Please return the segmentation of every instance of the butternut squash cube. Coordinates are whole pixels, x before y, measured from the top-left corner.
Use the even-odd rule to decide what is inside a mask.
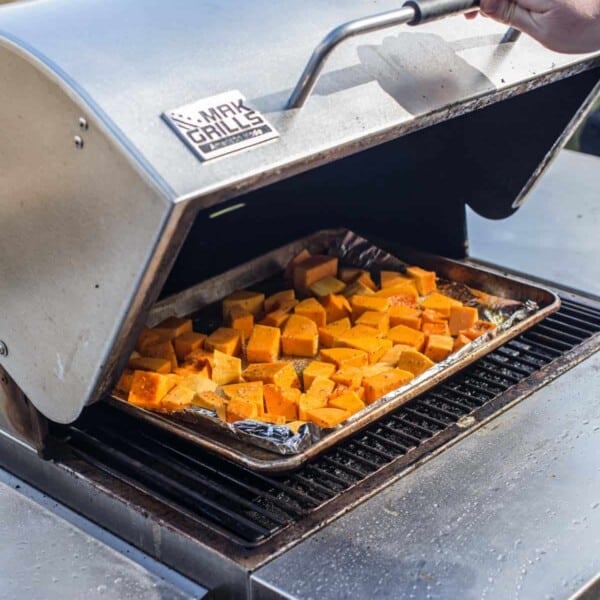
[[[153,329],[149,328],[143,328],[138,338],[136,345],[136,350],[143,354],[145,346],[157,343],[165,339],[161,334]]]
[[[224,420],[226,419],[225,412],[226,400],[214,392],[208,391],[198,393],[194,399],[193,398],[192,404],[215,412]]]
[[[424,333],[403,325],[398,325],[398,326],[391,328],[388,333],[388,339],[397,344],[402,344],[412,346],[420,351],[424,347],[425,341],[425,337]]]
[[[377,375],[387,372],[394,368],[384,363],[375,363],[361,369],[362,373],[363,379]]]
[[[307,317],[297,314],[291,315],[284,327],[281,339],[284,353],[290,355],[309,357],[315,356],[318,351],[318,347],[319,335],[317,326],[314,321]]]
[[[288,312],[278,309],[265,315],[265,317],[258,324],[271,327],[281,328],[287,321],[290,316]]]
[[[330,377],[333,381],[350,389],[360,388],[363,376],[362,368],[349,366],[347,366],[340,369]]]
[[[273,415],[277,415],[293,420],[298,418],[298,408],[301,395],[300,389],[294,388],[282,388],[273,384],[266,384],[263,388],[266,412]]]
[[[176,356],[178,360],[182,361],[192,352],[202,348],[207,336],[204,334],[191,331],[174,338],[173,343]]]
[[[171,341],[164,340],[153,344],[146,345],[144,349],[144,356],[148,358],[162,358],[168,360],[171,365],[171,370],[178,368],[178,363],[173,344]]]
[[[335,387],[335,382],[330,379],[323,377],[318,376],[314,379],[310,387],[307,391],[310,395],[322,395],[328,397],[333,391]]]
[[[254,315],[249,311],[238,306],[233,306],[230,311],[230,324],[232,329],[240,332],[243,340],[249,339],[254,326]]]
[[[405,371],[411,372],[415,377],[419,375],[436,364],[431,359],[414,349],[409,350],[405,349],[401,352],[397,365],[397,368]]]
[[[327,407],[327,397],[323,395],[304,393],[306,394],[301,394],[298,405],[298,411],[299,419],[306,421],[309,420],[308,415],[309,411],[314,409]]]
[[[398,325],[403,325],[420,331],[422,323],[421,314],[421,309],[412,308],[407,306],[392,306],[389,311],[389,321],[390,327],[394,327]]]
[[[346,286],[346,284],[333,276],[330,276],[319,280],[312,284],[309,289],[316,297],[324,297],[331,294],[339,294]]]
[[[407,371],[396,369],[395,369],[363,379],[362,384],[365,390],[365,399],[367,404],[371,404],[388,393],[406,384],[414,378],[413,374]]]
[[[422,327],[422,331],[425,335],[426,341],[430,335],[437,335],[450,336],[450,329],[447,320],[439,323],[425,323]]]
[[[291,300],[283,301],[278,305],[277,312],[279,312],[287,314],[291,313],[299,301],[294,299],[295,300]]]
[[[326,321],[328,324],[345,318],[349,318],[352,311],[351,306],[347,298],[342,295],[329,294],[320,300],[326,314]]]
[[[388,299],[375,296],[354,295],[350,300],[352,308],[352,318],[354,322],[365,312],[369,311],[386,312],[389,308],[389,304]]]
[[[329,399],[328,406],[332,408],[336,408],[347,411],[349,414],[354,414],[366,407],[364,403],[355,391],[350,390]]]
[[[175,381],[169,376],[144,371],[136,370],[134,373],[130,391],[128,397],[128,402],[140,407],[150,409],[158,409],[162,400],[175,385]]]
[[[373,337],[342,337],[340,340],[340,345],[365,352],[368,356],[368,360],[369,364],[376,363],[386,352],[392,348],[393,344],[391,340],[387,339],[381,339]]]
[[[357,367],[368,366],[368,354],[364,351],[348,348],[332,348],[330,349],[322,349],[320,354],[321,360],[335,364],[338,369],[352,366]]]
[[[238,382],[241,380],[242,367],[242,362],[240,358],[234,357],[216,350],[214,353],[214,364],[212,370],[212,380],[219,385],[225,385]]]
[[[306,260],[311,257],[310,251],[304,249],[289,262],[284,272],[284,279],[287,281],[292,282],[295,267],[299,265]]]
[[[453,352],[454,341],[452,337],[439,335],[430,335],[427,342],[424,354],[434,362],[440,362],[447,358]]]
[[[390,318],[388,313],[375,311],[366,311],[356,320],[356,324],[365,326],[373,329],[385,335],[389,329]]]
[[[411,301],[418,302],[418,294],[416,286],[413,280],[408,279],[401,282],[397,282],[394,286],[384,287],[374,294],[378,297],[389,298],[401,295],[405,295],[411,299]]]
[[[425,270],[419,267],[413,266],[407,268],[407,275],[413,279],[414,279],[419,294],[423,296],[429,294],[437,289],[436,282],[436,276],[435,272]]]
[[[129,393],[133,382],[134,370],[125,369],[122,373],[118,381],[116,386],[116,390],[125,393]]]
[[[293,273],[294,287],[299,293],[306,294],[310,293],[310,287],[316,282],[329,276],[336,277],[338,266],[338,258],[321,255],[315,255],[303,261],[294,267]]]
[[[314,321],[317,327],[324,326],[326,325],[326,312],[323,306],[314,298],[309,298],[297,304],[294,309],[294,314],[306,317]]]
[[[348,284],[342,293],[346,298],[351,299],[354,295],[367,296],[374,296],[375,292],[369,287],[368,287],[359,281],[353,281],[352,283]]]
[[[306,425],[306,421],[302,421],[298,420],[291,422],[287,423],[287,427],[295,434],[297,434],[300,432],[300,428],[304,425]]]
[[[388,288],[393,287],[397,285],[402,285],[407,283],[412,283],[411,279],[408,275],[395,271],[388,271],[384,270],[380,272],[380,278],[381,288]]]
[[[458,335],[460,331],[472,328],[478,319],[478,313],[477,308],[465,306],[452,306],[450,313],[449,326],[451,335],[456,336]]]
[[[171,372],[172,364],[170,360],[162,358],[156,358],[141,357],[137,358],[130,358],[128,362],[128,368],[138,371],[150,371],[162,374],[167,374]]]
[[[336,408],[324,407],[322,408],[318,408],[310,409],[306,412],[307,418],[318,426],[324,428],[332,428],[344,422],[351,414],[347,411]]]
[[[266,298],[264,302],[264,310],[268,313],[276,310],[280,308],[281,304],[288,304],[291,302],[296,300],[295,290],[291,289],[287,289],[276,293]]]
[[[421,302],[421,306],[426,309],[434,310],[442,315],[447,319],[450,317],[450,311],[452,307],[462,306],[462,303],[449,297],[437,292],[434,292],[429,295]]]
[[[282,426],[286,424],[286,418],[283,416],[271,414],[266,412],[262,415],[255,418],[257,419],[255,420],[267,423],[277,426]]]
[[[177,385],[171,389],[161,401],[161,408],[168,411],[179,411],[191,406],[196,395],[195,391],[183,386]]]
[[[262,362],[271,363],[277,361],[280,352],[281,338],[281,331],[275,327],[260,325],[256,325],[254,328],[246,349],[246,357],[249,362]]]
[[[434,310],[430,309],[426,309],[422,311],[421,316],[422,320],[422,324],[431,323],[441,323],[447,320],[442,314]]]
[[[234,384],[223,386],[222,390],[225,395],[230,401],[239,400],[255,404],[258,410],[257,411],[258,415],[262,415],[264,412],[264,407],[263,384],[259,380],[258,382],[254,382]]]
[[[461,333],[459,333],[459,335],[455,338],[453,348],[453,352],[456,352],[471,343],[471,339],[465,335]]]
[[[346,340],[361,338],[381,338],[385,335],[370,327],[363,325],[356,325],[349,330],[334,338],[334,342],[333,346],[348,347],[352,347],[345,343]]]
[[[193,331],[193,325],[191,319],[184,319],[176,317],[170,317],[159,324],[152,330],[161,337],[161,338],[171,340],[187,332]]]
[[[218,385],[212,380],[200,374],[195,374],[189,373],[187,374],[171,376],[178,386],[185,387],[193,391],[197,394],[207,391],[214,392]]]
[[[255,403],[244,400],[240,398],[236,398],[228,403],[226,409],[226,418],[227,422],[233,423],[250,419],[257,419],[259,416],[259,412],[258,407]]]
[[[494,323],[478,320],[470,329],[461,331],[461,333],[470,339],[474,340],[479,337],[490,332],[493,333],[496,331],[497,327]]]
[[[382,356],[379,362],[387,365],[393,367],[397,365],[400,358],[401,353],[406,349],[410,349],[414,350],[413,346],[402,344],[395,345]]]
[[[224,321],[229,321],[230,319],[231,310],[236,307],[249,312],[253,314],[256,319],[263,311],[265,297],[262,293],[244,290],[240,290],[233,293],[222,301]]]
[[[335,372],[337,368],[333,364],[320,361],[313,361],[302,371],[303,381],[303,386],[305,390],[308,390],[316,377],[330,378]]]
[[[182,366],[186,366],[189,364],[208,364],[212,370],[214,363],[214,352],[206,350],[200,348],[193,351],[186,356]]]
[[[390,307],[399,306],[404,306],[412,308],[418,308],[418,296],[416,292],[407,292],[399,292],[393,295],[388,297],[388,300]]]
[[[287,388],[291,387],[300,388],[300,382],[297,374],[292,364],[288,362],[276,362],[274,363],[262,363],[250,364],[242,373],[243,378],[247,381],[261,381],[265,384],[274,384],[282,388]]]
[[[344,318],[330,323],[324,327],[318,328],[319,341],[322,347],[332,347],[339,336],[351,329],[351,323],[349,318]]]
[[[241,337],[240,332],[234,329],[225,327],[220,327],[211,334],[208,337],[205,342],[205,347],[209,350],[215,351],[216,350],[232,356],[238,355],[241,349]]]

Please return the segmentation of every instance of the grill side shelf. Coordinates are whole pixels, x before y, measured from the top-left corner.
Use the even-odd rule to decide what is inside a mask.
[[[211,454],[173,435],[136,420],[102,403],[89,408],[77,423],[60,431],[71,451],[81,458],[126,483],[160,500],[172,510],[176,510],[213,529],[234,543],[246,547],[259,546],[290,527],[301,522],[332,501],[343,497],[386,467],[397,464],[400,472],[460,434],[460,425],[481,412],[490,415],[506,405],[497,403],[515,385],[535,379],[538,373],[600,332],[600,310],[563,298],[561,309],[530,330],[500,347],[457,374],[313,460],[294,473],[278,476],[256,473]]]

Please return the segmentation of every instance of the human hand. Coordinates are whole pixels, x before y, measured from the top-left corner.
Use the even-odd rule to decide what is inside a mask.
[[[481,13],[530,35],[552,50],[567,53],[582,53],[600,50],[600,0],[481,0]]]

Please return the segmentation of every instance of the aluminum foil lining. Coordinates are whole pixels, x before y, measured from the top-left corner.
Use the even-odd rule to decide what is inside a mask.
[[[326,253],[339,258],[340,264],[376,272],[383,270],[397,270],[404,273],[408,265],[385,250],[352,232],[342,230],[321,232],[310,238],[275,251],[183,292],[174,297],[162,301],[152,313],[151,322],[155,323],[162,319],[172,315],[186,316],[220,300],[235,290],[252,287],[259,288],[262,282],[279,274],[293,257],[305,248],[314,253]],[[191,407],[176,412],[160,413],[163,417],[190,427],[208,421],[221,430],[244,442],[280,455],[299,455],[329,432],[311,423],[301,426],[296,433],[284,425],[276,425],[250,420],[228,423],[220,419],[215,412],[199,407]],[[495,323],[500,331],[505,331],[539,309],[538,305],[531,300],[521,301],[506,299],[473,289],[462,283],[438,279],[438,289],[443,293],[477,309],[481,318]],[[410,388],[431,377],[434,370],[437,374],[475,349],[485,345],[497,332],[491,332],[482,336],[416,378],[404,387]],[[351,416],[345,423],[349,424],[358,420],[375,407],[386,403],[390,395],[397,396],[403,392],[401,388],[381,398],[358,413]],[[291,359],[300,377],[309,359]],[[341,424],[334,429],[343,428],[346,424]],[[207,322],[207,329],[211,329],[211,324]]]

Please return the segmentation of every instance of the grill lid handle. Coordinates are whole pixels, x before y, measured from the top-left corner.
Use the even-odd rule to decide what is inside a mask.
[[[426,23],[448,16],[464,13],[477,8],[481,0],[409,0],[399,9],[386,12],[344,23],[330,31],[315,49],[288,101],[287,108],[291,109],[302,107],[310,95],[316,84],[326,61],[330,54],[341,42],[355,36],[402,24],[415,25]]]

